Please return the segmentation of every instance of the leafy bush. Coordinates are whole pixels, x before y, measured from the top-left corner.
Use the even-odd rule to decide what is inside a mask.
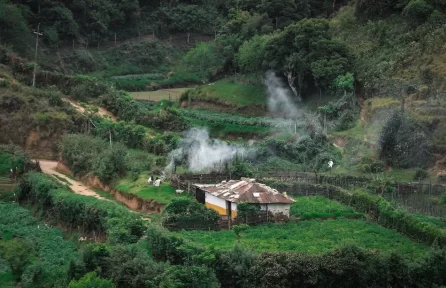
[[[103,279],[97,276],[96,272],[91,272],[86,274],[82,277],[82,278],[76,281],[74,280],[69,283],[68,288],[93,288],[91,287],[100,288],[113,288],[115,287],[112,281],[112,280]]]
[[[193,199],[187,198],[181,197],[183,198],[174,199],[170,204],[166,206],[163,212],[163,225],[169,228],[174,229],[191,228],[204,229],[206,230],[211,229],[215,229],[219,216],[215,210],[206,208],[205,206],[197,202]]]
[[[430,4],[423,0],[411,0],[404,9],[403,14],[407,15],[411,19],[415,19],[419,21],[423,21],[427,19],[431,14],[433,10],[433,8]]]
[[[113,146],[108,148],[99,153],[93,163],[93,170],[95,174],[100,179],[106,183],[110,183],[112,180],[117,179],[125,173],[126,169],[125,159],[127,152],[127,148],[123,145],[119,143],[115,143]]]
[[[98,138],[94,138],[90,136],[79,134],[67,134],[62,139],[62,158],[65,163],[70,167],[74,174],[79,175],[84,175],[92,171],[93,171],[94,164],[99,154],[107,148],[106,143],[102,140]]]
[[[151,169],[155,164],[156,160],[154,156],[145,152],[141,151],[129,151],[126,156],[125,160],[126,164],[126,169],[132,176],[135,181],[141,173],[141,172],[146,171],[150,171]]]
[[[161,278],[160,283],[158,287],[181,288],[195,287],[200,288],[219,288],[220,285],[214,273],[210,268],[202,266],[171,266],[165,270]]]
[[[419,168],[415,171],[414,175],[413,180],[420,181],[425,179],[429,177],[429,172],[424,169]]]
[[[104,83],[97,80],[93,78],[89,78],[84,76],[77,76],[80,82],[71,89],[71,94],[73,98],[79,101],[85,101],[85,100],[98,97],[108,90],[108,86]]]
[[[403,168],[415,167],[417,166],[426,167],[431,163],[432,159],[431,143],[422,126],[411,118],[398,111],[394,111],[383,127],[379,137],[380,153],[380,157],[388,164]]]

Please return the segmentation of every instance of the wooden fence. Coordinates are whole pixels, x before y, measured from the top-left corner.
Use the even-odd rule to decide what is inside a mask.
[[[324,186],[331,185],[347,189],[363,188],[372,181],[371,179],[351,176],[327,175],[316,175],[311,173],[291,172],[277,172],[257,173],[254,178],[282,192],[286,191],[289,195],[296,196],[310,196],[323,195],[329,197],[327,190]],[[439,217],[446,217],[446,205],[441,204],[442,198],[446,193],[446,185],[429,183],[408,183],[396,182],[392,191],[380,195],[397,206],[401,207],[412,213],[417,213]],[[173,175],[171,185],[185,191],[195,194],[195,189],[194,184],[217,184],[224,180],[228,180],[232,179],[231,175],[226,173],[213,173],[209,174],[191,174]],[[279,182],[290,184],[283,187]]]

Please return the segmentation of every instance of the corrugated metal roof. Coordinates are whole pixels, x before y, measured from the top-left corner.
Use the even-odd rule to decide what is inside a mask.
[[[199,188],[204,191],[222,199],[235,203],[240,202],[268,204],[277,203],[289,204],[294,202],[294,200],[272,188],[263,184],[255,182],[255,179],[242,178],[241,180],[236,180],[224,181],[219,184],[212,185],[208,184],[194,184]]]

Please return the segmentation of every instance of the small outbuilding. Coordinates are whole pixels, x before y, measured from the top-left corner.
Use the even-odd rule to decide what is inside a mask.
[[[241,178],[241,180],[236,180],[224,181],[219,184],[195,184],[196,188],[196,195],[197,201],[216,211],[221,215],[226,215],[233,219],[237,216],[237,203],[243,202],[258,205],[261,210],[269,212],[276,215],[278,214],[282,214],[289,217],[290,209],[290,205],[295,201],[286,195],[286,193],[281,193],[274,189],[266,185],[256,182],[255,179]]]

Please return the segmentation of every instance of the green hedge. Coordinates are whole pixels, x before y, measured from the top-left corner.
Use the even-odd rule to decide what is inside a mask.
[[[151,226],[148,231],[148,241],[153,255],[156,259],[170,262],[177,265],[197,265],[210,267],[214,270],[222,288],[245,287],[269,287],[297,287],[388,287],[434,287],[446,284],[446,250],[432,249],[430,253],[423,258],[413,262],[409,262],[396,254],[387,255],[350,246],[346,246],[328,253],[316,255],[301,253],[278,252],[274,253],[255,253],[248,249],[237,246],[228,251],[206,249],[160,227]]]
[[[56,219],[58,223],[62,222],[64,225],[74,229],[78,228],[89,233],[95,233],[99,235],[107,234],[108,241],[112,243],[134,243],[143,235],[145,228],[143,220],[136,214],[132,213],[125,208],[113,202],[99,200],[93,197],[88,197],[71,193],[66,187],[56,183],[53,179],[46,175],[38,173],[29,173],[22,178],[19,184],[18,191],[18,199],[22,202],[27,202],[35,207],[46,216]]]

